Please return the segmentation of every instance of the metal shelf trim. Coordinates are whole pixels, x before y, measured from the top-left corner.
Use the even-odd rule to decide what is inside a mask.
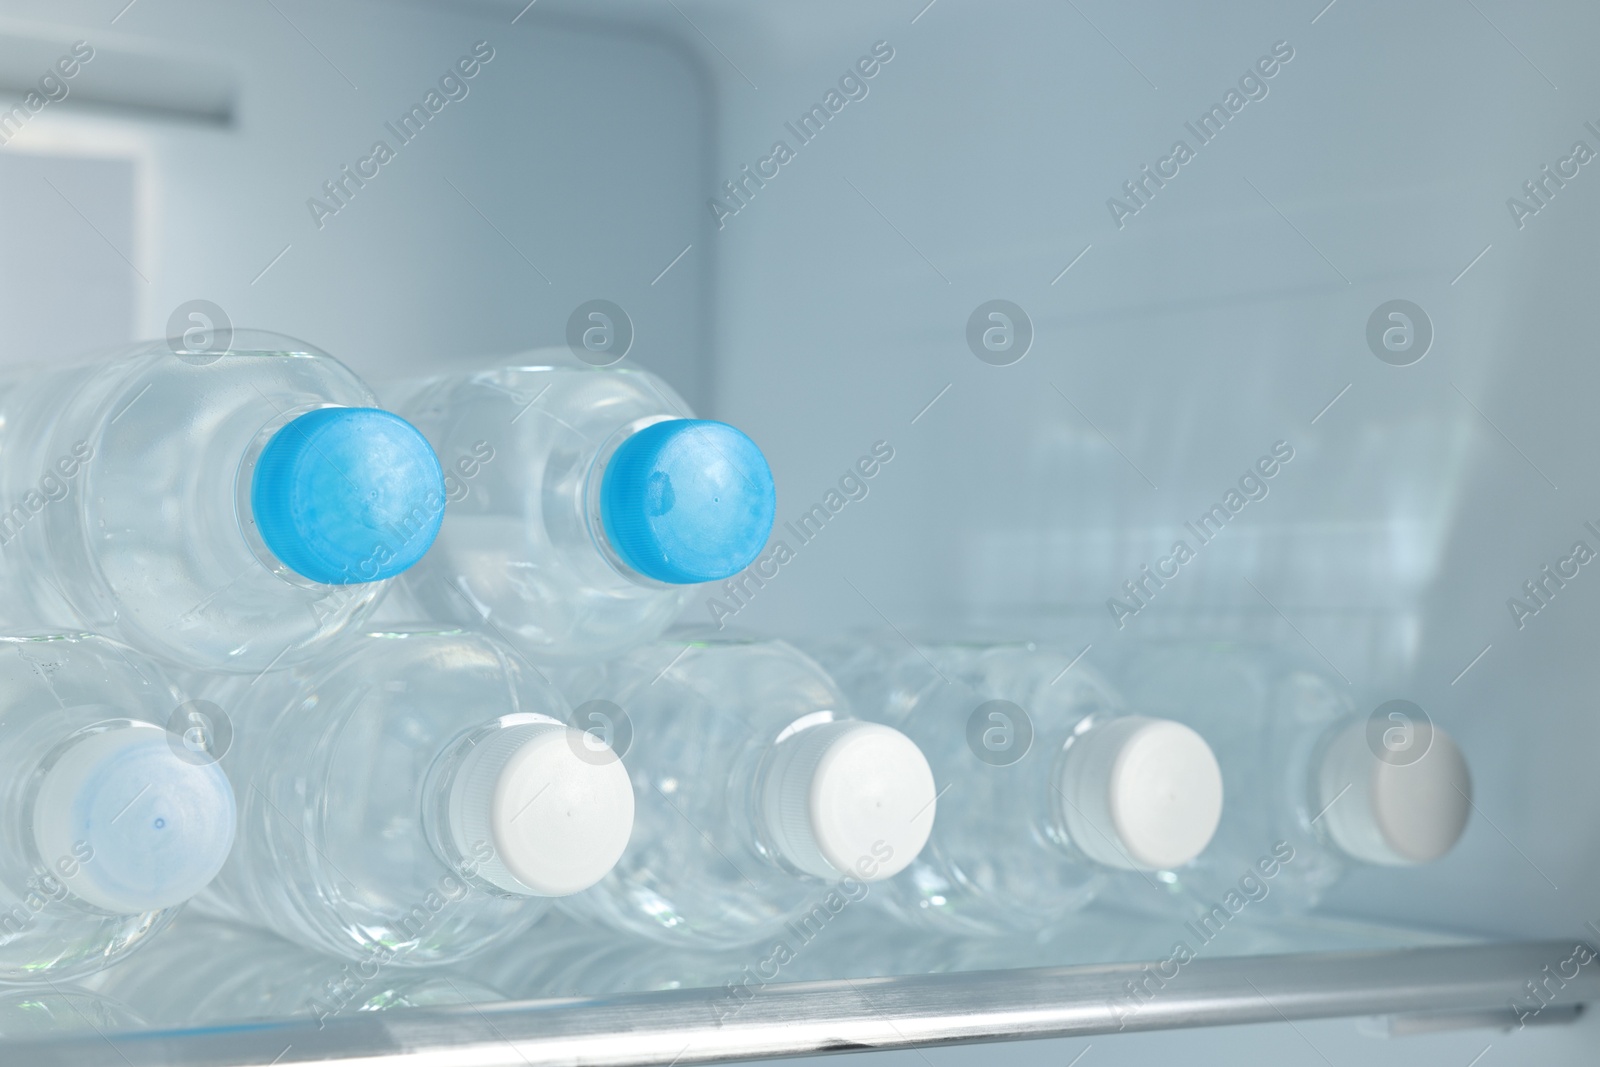
[[[0,1046],[0,1062],[60,1067],[118,1062],[133,1067],[263,1067],[315,1063],[370,1067],[622,1067],[651,1064],[687,1065],[756,1058],[1347,1016],[1536,1007],[1533,984],[1541,982],[1550,1008],[1600,1000],[1600,962],[1588,944],[1573,940],[1192,960],[1167,979],[1150,962],[769,985],[739,1003],[721,988],[359,1014],[325,1020],[299,1019],[192,1030],[92,1036]],[[1588,954],[1580,965],[1572,962],[1578,944]],[[1132,994],[1141,982],[1149,998]]]

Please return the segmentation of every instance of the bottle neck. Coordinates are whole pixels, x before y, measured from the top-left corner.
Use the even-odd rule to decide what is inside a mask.
[[[485,873],[485,866],[496,863],[496,848],[491,836],[478,821],[463,819],[465,796],[481,754],[512,735],[519,737],[531,728],[555,728],[561,725],[545,715],[511,715],[478,726],[459,736],[436,755],[422,783],[423,831],[436,857],[471,886],[491,892],[506,891]]]
[[[134,915],[175,907],[203,889],[217,874],[231,849],[236,828],[235,799],[228,779],[209,757],[198,757],[180,746],[175,734],[149,723],[121,720],[81,733],[57,749],[41,767],[32,801],[31,831],[35,849],[49,879],[60,878],[81,901],[117,915]]]
[[[617,863],[632,833],[635,801],[629,774],[613,750],[603,745],[591,745],[592,735],[546,716],[521,714],[499,719],[494,729],[471,738],[469,750],[462,754],[459,740],[449,751],[437,777],[430,776],[428,803],[434,813],[431,839],[440,855],[462,877],[512,896],[564,897],[592,886]]]
[[[662,422],[675,421],[679,416],[657,414],[636,419],[615,431],[597,450],[581,486],[581,508],[583,524],[592,545],[610,567],[633,583],[649,588],[671,589],[676,588],[641,573],[626,562],[617,551],[606,533],[602,501],[606,472],[611,459],[626,441],[645,428]]]
[[[799,732],[774,748],[761,783],[760,808],[765,835],[788,865],[808,875],[830,881],[849,879],[867,882],[889,877],[911,863],[926,842],[936,814],[937,797],[932,771],[920,749],[909,737],[886,725],[841,718]]]
[[[1348,859],[1379,866],[1408,866],[1435,861],[1451,849],[1463,831],[1472,806],[1470,776],[1462,752],[1450,736],[1420,715],[1420,709],[1395,702],[1399,707],[1386,718],[1346,720],[1331,728],[1320,745],[1312,776],[1312,801],[1319,807],[1314,819],[1322,836]]]
[[[772,746],[767,752],[752,788],[751,807],[755,814],[753,822],[762,843],[781,864],[815,877],[833,880],[839,874],[821,853],[811,833],[809,805],[810,787],[828,739],[850,726],[849,721],[831,721],[799,732]]]
[[[31,870],[25,877],[26,891],[41,900],[51,902],[67,899],[83,900],[71,890],[84,864],[94,861],[94,845],[65,827],[40,824],[50,822],[40,816],[60,814],[46,809],[59,806],[59,801],[49,796],[52,771],[82,754],[84,745],[103,733],[122,736],[124,731],[136,728],[154,729],[151,725],[119,717],[107,718],[108,709],[72,709],[71,718],[96,719],[92,727],[76,729],[64,735],[53,731],[46,748],[30,745],[34,766],[32,774],[21,775],[20,832],[29,845],[25,852],[31,859]]]
[[[1075,735],[1065,751],[1056,788],[1063,804],[1063,817],[1074,844],[1091,859],[1107,868],[1155,872],[1182,866],[1198,856],[1210,842],[1222,815],[1223,785],[1220,767],[1208,743],[1193,729],[1176,721],[1139,715],[1124,715]]]
[[[751,852],[777,867],[792,872],[805,870],[795,859],[791,842],[779,826],[776,798],[786,777],[792,773],[793,757],[798,746],[794,742],[798,735],[837,722],[838,716],[832,709],[807,714],[744,746],[733,762],[728,775],[729,789],[728,812],[736,814],[730,827]]]

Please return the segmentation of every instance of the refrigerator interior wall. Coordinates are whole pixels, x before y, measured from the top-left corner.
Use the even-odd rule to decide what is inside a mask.
[[[1586,567],[1520,621],[1507,603],[1584,541],[1600,550],[1600,475],[1584,459],[1599,368],[1589,357],[1598,200],[1574,142],[1600,151],[1600,78],[1590,60],[1600,9],[1439,0],[1408,4],[967,3],[960,0],[747,5],[730,0],[207,4],[194,0],[9,0],[0,11],[0,84],[17,97],[76,39],[97,49],[71,90],[0,145],[2,358],[14,362],[165,331],[190,300],[212,301],[233,321],[305,336],[375,381],[564,340],[580,303],[602,297],[625,307],[637,332],[631,358],[665,376],[701,411],[751,428],[779,478],[781,521],[799,519],[879,440],[896,458],[768,583],[727,622],[760,631],[804,634],[889,622],[916,635],[974,617],[1098,658],[1125,642],[1163,635],[1269,637],[1323,662],[1364,710],[1396,697],[1415,701],[1459,740],[1473,765],[1477,811],[1458,849],[1425,870],[1356,872],[1329,899],[1330,911],[1507,936],[1571,937],[1600,916],[1589,891],[1600,869],[1593,831],[1597,601]],[[1141,609],[1117,619],[1106,603],[1158,560],[1279,441],[1295,458]],[[1010,366],[980,360],[969,342],[969,317],[997,298],[1026,312],[1032,346]],[[1423,359],[1400,367],[1375,355],[1368,320],[1394,299],[1423,308],[1432,336]],[[388,132],[480,40],[494,57],[411,141]],[[395,157],[335,199],[326,192],[381,139]],[[1276,1056],[1311,1055],[1290,1029],[1268,1027]],[[1305,1024],[1327,1048],[1353,1034],[1346,1023]],[[1187,1035],[1142,1035],[1121,1048],[1177,1049]],[[1441,1063],[1478,1039],[1422,1039]],[[1279,56],[1273,76],[1242,81],[1267,56]]]
[[[43,335],[52,324],[75,349],[167,333],[170,319],[188,329],[187,301],[210,300],[233,325],[267,327],[317,343],[377,384],[446,363],[564,343],[568,316],[581,302],[602,297],[624,306],[638,325],[631,358],[668,377],[692,405],[706,404],[710,260],[690,254],[659,279],[663,268],[706,230],[699,201],[710,167],[709,87],[695,58],[676,44],[615,24],[532,24],[429,5],[365,3],[221,6],[191,0],[106,13],[95,3],[10,0],[0,10],[0,84],[19,100],[78,39],[95,49],[60,100],[26,119],[0,149],[7,231],[31,219],[44,235],[6,252],[7,304],[27,329],[0,340],[0,358],[23,363],[51,354]],[[87,160],[115,160],[135,169],[132,206],[82,201],[57,172]],[[64,272],[81,279],[79,303],[132,304],[108,325],[76,325],[55,283]],[[449,90],[438,85],[481,42],[476,74]],[[432,91],[440,110],[404,122]],[[167,72],[167,83],[151,86],[148,67]]]
[[[1582,539],[1593,549],[1597,471],[1583,460],[1598,369],[1586,356],[1599,198],[1580,167],[1533,217],[1507,205],[1586,141],[1596,78],[1586,56],[1600,13],[1580,5],[1511,6],[1451,1],[1403,6],[1238,4],[739,4],[618,5],[694,43],[717,87],[719,161],[701,198],[740,208],[714,232],[717,412],[758,428],[780,478],[780,520],[798,520],[877,439],[892,442],[897,458],[732,620],[741,626],[819,631],[884,622],[923,633],[950,618],[1027,619],[1014,631],[1053,634],[1091,663],[1123,642],[1161,635],[1270,635],[1343,677],[1363,711],[1394,698],[1410,699],[1459,738],[1473,765],[1478,810],[1456,851],[1425,870],[1358,872],[1328,902],[1336,910],[1507,934],[1573,936],[1598,919],[1590,895],[1600,857],[1586,817],[1600,801],[1587,761],[1595,746],[1595,597],[1580,573],[1533,616],[1515,617],[1507,604]],[[969,315],[993,298],[1019,304],[1035,330],[1027,357],[1001,368],[976,359],[966,337]],[[1368,318],[1392,299],[1420,305],[1434,333],[1424,359],[1398,367],[1373,354]],[[1296,456],[1209,544],[1186,530],[1281,440]],[[803,146],[794,127],[878,41],[895,56]],[[1183,537],[1197,553],[1137,614],[1115,620],[1106,603]],[[761,167],[781,140],[796,157],[737,204],[723,185]],[[1245,99],[1206,144],[1191,131],[1232,90]],[[1124,190],[1147,166],[1178,172],[1137,204]],[[1240,81],[1276,48],[1294,53],[1271,77]],[[1162,165],[1182,139],[1194,158]]]

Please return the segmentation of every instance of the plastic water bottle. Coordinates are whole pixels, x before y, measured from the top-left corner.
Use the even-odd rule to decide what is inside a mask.
[[[1049,929],[1092,900],[1116,873],[1148,878],[1188,863],[1205,848],[1218,824],[1224,795],[1217,762],[1203,737],[1185,725],[1144,713],[1130,714],[1112,689],[1086,665],[1024,645],[912,647],[896,637],[838,644],[821,655],[863,716],[898,726],[927,753],[942,791],[941,818],[923,855],[881,893],[881,901],[902,919],[952,933],[1000,935]]]
[[[562,352],[538,351],[516,365],[413,383],[398,390],[396,408],[425,433],[445,464],[450,509],[436,546],[404,582],[426,617],[489,626],[539,660],[607,658],[660,635],[678,616],[698,583],[728,578],[747,567],[765,547],[775,517],[775,489],[768,464],[752,440],[728,424],[691,418],[687,406],[663,381],[642,370],[593,368]]]
[[[1349,867],[1363,865],[1401,867],[1434,861],[1448,853],[1463,832],[1471,811],[1471,779],[1463,753],[1444,729],[1431,723],[1413,703],[1390,701],[1366,716],[1357,712],[1347,684],[1279,649],[1238,644],[1169,643],[1145,646],[1127,656],[1117,669],[1130,698],[1200,729],[1216,746],[1231,801],[1213,848],[1180,877],[1201,911],[1222,918],[1247,910],[1263,915],[1308,909]]]
[[[56,985],[37,989],[22,989],[0,992],[0,1041],[46,1040],[67,1035],[129,1033],[147,1028],[148,1021],[123,1004],[109,998],[72,986]]]
[[[0,982],[51,982],[83,975],[116,961],[160,931],[184,902],[201,890],[222,867],[234,839],[236,816],[233,792],[223,772],[192,754],[165,724],[182,711],[183,699],[151,662],[104,638],[80,635],[0,638]]]
[[[336,662],[270,673],[255,680],[219,675],[203,693],[235,725],[235,739],[223,762],[241,798],[240,844],[202,903],[212,913],[261,926],[312,948],[371,966],[424,966],[456,962],[535,921],[551,898],[582,891],[610,870],[630,838],[634,800],[627,773],[611,751],[565,721],[570,709],[558,693],[519,662],[510,648],[491,636],[472,632],[414,630],[365,634],[349,641]]]
[[[426,441],[405,421],[375,407],[375,397],[348,369],[315,348],[276,335],[239,332],[203,351],[188,351],[179,340],[146,343],[91,365],[0,379],[0,574],[7,592],[0,616],[17,629],[76,628],[95,630],[185,667],[253,673],[313,656],[366,615],[390,579],[423,555],[437,530],[444,506],[442,471]]]
[[[928,763],[910,740],[894,729],[853,718],[839,689],[817,664],[784,642],[721,640],[689,644],[654,643],[611,665],[603,688],[568,689],[580,719],[610,731],[631,773],[639,805],[634,842],[613,871],[589,892],[562,902],[572,914],[660,940],[712,949],[756,942],[792,924],[826,924],[914,860],[934,822],[936,799]],[[616,739],[631,731],[626,749]]]
[[[309,1015],[321,1020],[348,1013],[399,1008],[492,1003],[506,998],[499,991],[461,974],[358,964],[314,952],[255,928],[186,914],[143,951],[87,980],[87,987],[128,1005],[152,1026],[174,1028]]]

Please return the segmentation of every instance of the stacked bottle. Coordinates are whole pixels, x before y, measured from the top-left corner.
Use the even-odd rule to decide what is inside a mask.
[[[150,342],[92,365],[0,380],[0,577],[8,591],[0,618],[15,631],[80,628],[99,632],[173,663],[193,669],[255,673],[329,653],[333,641],[365,619],[392,579],[426,553],[443,519],[443,473],[429,444],[405,420],[376,407],[376,396],[347,369],[314,347],[275,335],[237,331],[227,347],[192,353],[171,341]]]
[[[83,976],[118,959],[160,933],[179,907],[206,886],[226,860],[235,834],[235,798],[227,777],[214,765],[193,758],[166,726],[186,702],[155,664],[105,638],[68,634],[0,639],[0,883],[5,903],[0,915],[0,983],[51,982]]]
[[[240,841],[201,904],[209,911],[243,923],[254,923],[324,953],[386,965],[421,966],[455,963],[535,922],[551,899],[587,889],[617,861],[632,833],[634,798],[627,774],[616,757],[567,724],[567,702],[492,635],[454,630],[410,629],[363,634],[347,643],[336,661],[250,678],[216,675],[198,682],[209,702],[228,711],[237,725],[233,744],[222,761],[241,796]]]
[[[434,549],[404,581],[418,611],[429,618],[490,627],[539,662],[607,659],[657,637],[677,618],[696,584],[733,577],[751,563],[766,545],[776,514],[776,496],[771,471],[755,442],[727,423],[696,419],[670,386],[646,371],[594,368],[562,352],[540,351],[517,365],[409,383],[396,389],[396,408],[426,435],[449,470],[449,515]]]
[[[785,642],[721,639],[645,646],[571,685],[585,712],[625,724],[631,736],[624,754],[638,799],[637,842],[591,892],[565,901],[568,913],[649,938],[705,948],[729,948],[759,942],[819,909],[833,916],[914,861],[935,822],[937,800],[931,770],[915,743],[893,728],[856,719],[834,681],[813,661]]]

